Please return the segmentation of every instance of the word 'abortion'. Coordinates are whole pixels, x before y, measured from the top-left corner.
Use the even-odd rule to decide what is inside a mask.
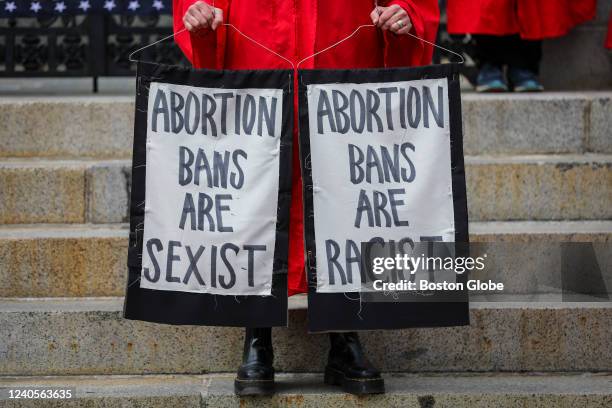
[[[411,86],[406,88],[396,87],[381,87],[362,89],[354,89],[349,92],[333,89],[329,93],[326,89],[321,90],[317,105],[317,132],[321,134],[330,132],[344,134],[351,132],[360,133],[366,131],[370,133],[380,133],[399,129],[416,128],[435,126],[439,128],[444,128],[443,89],[440,85],[434,89],[428,86],[417,87]]]
[[[190,135],[198,133],[215,137],[223,135],[253,135],[274,137],[274,131],[276,127],[276,112],[280,105],[277,97],[256,96],[233,91],[197,94],[191,91],[184,96],[176,92],[158,88],[151,112],[151,131],[156,132],[161,128],[164,132],[178,134],[184,132]]]

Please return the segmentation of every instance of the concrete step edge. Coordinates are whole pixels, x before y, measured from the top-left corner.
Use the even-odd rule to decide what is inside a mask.
[[[496,164],[528,164],[585,163],[612,163],[612,154],[600,153],[583,153],[581,154],[544,154],[522,155],[487,155],[465,156],[465,163],[469,165]],[[42,158],[38,157],[16,158],[4,158],[0,157],[0,169],[45,168],[49,169],[64,168],[78,169],[81,168],[86,169],[91,167],[110,166],[131,166],[131,160],[129,159],[68,158]]]
[[[478,221],[470,222],[469,227],[471,235],[522,234],[536,235],[541,234],[607,234],[612,233],[612,220],[573,220],[571,221]],[[90,223],[80,224],[40,224],[8,224],[0,225],[0,239],[90,238],[120,238],[128,236],[129,228],[129,223],[94,224]]]
[[[612,92],[553,92],[529,95],[509,94],[487,95],[463,93],[464,147],[467,154],[553,154],[592,152],[612,153],[612,148],[607,130],[610,126]],[[130,159],[132,146],[134,97],[126,96],[115,98],[107,96],[29,97],[9,97],[0,102],[0,115],[9,122],[8,131],[0,131],[0,156],[8,158],[35,157],[80,158],[85,157]],[[39,112],[48,112],[41,116]]]
[[[114,105],[118,103],[133,102],[135,97],[131,94],[119,95],[63,95],[5,95],[0,101],[0,105],[25,104],[47,103],[64,104],[75,104],[82,105],[85,103],[105,103]],[[469,91],[462,92],[462,97],[471,100],[519,100],[534,101],[568,99],[585,99],[612,98],[612,91],[608,90],[600,90],[584,91],[579,90],[575,91],[548,91],[530,94],[510,93],[486,94]]]
[[[455,372],[435,374],[384,374],[387,394],[358,397],[345,394],[337,387],[324,385],[321,373],[281,373],[276,376],[277,392],[276,396],[240,399],[233,394],[234,374],[182,375],[112,375],[98,376],[0,377],[0,387],[61,387],[72,388],[76,394],[74,400],[85,402],[90,406],[118,407],[125,403],[145,400],[152,408],[173,402],[187,407],[248,406],[263,406],[267,403],[285,406],[410,406],[446,406],[467,407],[502,406],[551,406],[570,407],[603,406],[612,399],[611,375],[586,373],[572,374],[464,374]],[[35,401],[25,401],[19,406],[34,406]],[[70,400],[64,400],[53,406],[68,405]]]
[[[539,93],[525,94],[527,93],[480,93],[472,91],[462,91],[462,99],[470,101],[496,101],[505,100],[533,102],[552,101],[568,99],[591,100],[605,98],[612,98],[612,91],[608,90],[595,91],[546,91]]]
[[[50,297],[52,298],[0,298],[0,313],[46,313],[51,312],[58,313],[105,312],[122,312],[124,297]],[[532,309],[553,309],[557,310],[568,309],[594,309],[605,310],[612,309],[612,301],[602,302],[561,302],[551,295],[540,295],[541,301],[496,302],[476,301],[470,301],[470,308],[482,310]],[[305,294],[289,297],[289,309],[302,309],[305,304],[306,298]],[[475,300],[481,298],[474,296]],[[554,300],[546,300],[549,298]]]
[[[43,103],[47,104],[51,103],[58,104],[65,104],[69,105],[76,104],[80,106],[87,103],[106,103],[112,105],[119,103],[134,102],[134,96],[129,94],[121,95],[69,95],[63,94],[61,95],[5,95],[0,101],[0,105],[6,105],[23,104],[21,105]]]
[[[215,372],[234,372],[240,361],[240,351],[243,341],[243,330],[239,328],[159,325],[145,322],[124,320],[121,316],[121,297],[114,298],[41,300],[19,299],[0,301],[0,325],[7,329],[0,331],[0,375],[64,375],[169,373],[196,374]],[[612,304],[556,303],[473,304],[470,311],[471,325],[460,327],[367,332],[362,334],[362,340],[368,353],[383,371],[440,372],[460,371],[503,372],[612,372],[609,344],[612,313]],[[307,335],[307,314],[305,310],[290,310],[288,328],[274,329],[276,369],[289,372],[321,372],[325,366],[325,354],[329,341],[325,335]]]

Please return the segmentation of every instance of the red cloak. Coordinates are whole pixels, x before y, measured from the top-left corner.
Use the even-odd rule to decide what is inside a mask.
[[[224,10],[225,22],[236,26],[240,31],[296,63],[352,33],[361,24],[371,24],[370,14],[374,7],[373,0],[216,0],[215,6]],[[425,65],[430,63],[433,51],[432,47],[409,36],[398,36],[372,28],[364,28],[353,38],[333,49],[303,63],[299,68],[358,68]],[[279,57],[256,45],[228,27],[221,27],[215,31],[200,36],[185,32],[178,35],[174,39],[195,68],[236,69],[287,69],[291,66]],[[288,285],[289,295],[307,291],[304,262],[302,186],[297,138],[297,119],[294,127],[293,184],[290,223]],[[379,6],[399,5],[406,10],[413,24],[413,33],[431,42],[435,41],[439,20],[438,0],[379,0]],[[184,28],[182,18],[188,7],[197,0],[173,0],[174,30],[178,32]],[[297,118],[297,92],[295,102],[295,117]]]
[[[563,36],[573,27],[594,18],[596,11],[596,0],[448,0],[447,10],[448,24],[448,33],[453,34],[468,34],[505,35],[520,34],[522,39],[536,40]]]

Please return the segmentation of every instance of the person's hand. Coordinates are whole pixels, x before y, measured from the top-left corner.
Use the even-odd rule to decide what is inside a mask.
[[[407,34],[412,28],[412,24],[410,18],[405,10],[398,5],[393,5],[388,7],[383,7],[379,6],[374,9],[370,15],[372,22],[375,26],[380,28],[384,31],[388,30],[398,35]]]
[[[197,1],[189,7],[183,18],[183,22],[187,30],[194,33],[209,29],[216,30],[217,27],[223,23],[223,12],[220,8],[215,8],[203,1]]]

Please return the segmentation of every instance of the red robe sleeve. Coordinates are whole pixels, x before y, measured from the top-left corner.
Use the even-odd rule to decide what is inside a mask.
[[[431,63],[433,52],[433,46],[430,45],[409,36],[399,36],[387,31],[385,34],[385,47],[384,64],[389,67],[400,66],[410,66],[427,65]],[[437,0],[389,0],[385,6],[398,5],[404,9],[408,14],[413,26],[411,33],[430,42],[435,43],[440,18],[440,12]]]
[[[187,31],[179,32],[184,29],[183,17],[189,7],[198,0],[173,0],[173,26],[175,35],[174,40],[195,68],[201,68],[222,69],[224,60],[226,31],[224,26],[220,27],[215,31],[209,30],[205,33],[201,34],[193,34]],[[228,17],[230,0],[215,0],[215,7],[223,9],[224,19]]]

